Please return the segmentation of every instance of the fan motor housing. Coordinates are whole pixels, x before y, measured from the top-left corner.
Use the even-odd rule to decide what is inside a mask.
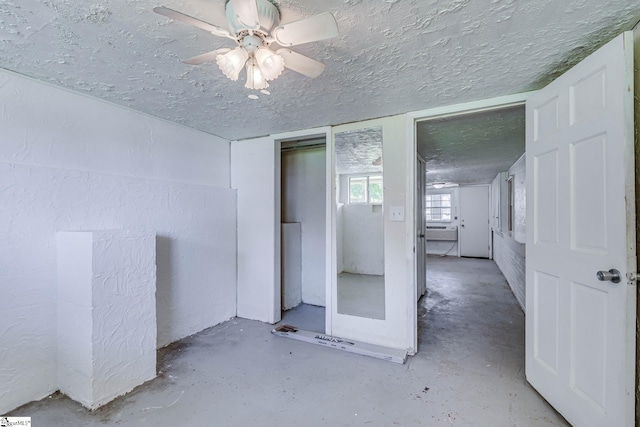
[[[238,18],[239,13],[234,8],[232,2],[227,2],[226,7],[226,16],[230,31],[235,35],[247,30],[258,30],[268,34],[280,24],[280,13],[277,7],[269,0],[248,0],[251,1],[256,1],[259,18],[259,28],[255,28],[255,23],[248,22],[246,23],[241,22]],[[245,2],[246,6],[242,6],[249,8],[248,2]]]

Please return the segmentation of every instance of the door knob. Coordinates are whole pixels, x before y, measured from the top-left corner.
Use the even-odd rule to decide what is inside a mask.
[[[618,270],[614,269],[610,269],[609,271],[598,271],[597,273],[597,277],[599,281],[610,281],[613,283],[619,283],[621,280],[620,273]]]

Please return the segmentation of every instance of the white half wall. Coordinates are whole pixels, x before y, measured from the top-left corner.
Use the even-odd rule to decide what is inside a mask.
[[[156,237],[154,232],[118,230],[57,233],[57,352],[58,386],[61,392],[89,409],[95,409],[151,379],[156,378],[156,257]]]
[[[229,143],[222,139],[75,93],[0,70],[0,268],[0,293],[3,297],[3,319],[0,323],[0,413],[57,391],[55,351],[56,347],[56,231],[118,229],[156,231],[158,346],[162,346],[233,317],[235,313],[236,245],[236,196],[229,184]]]

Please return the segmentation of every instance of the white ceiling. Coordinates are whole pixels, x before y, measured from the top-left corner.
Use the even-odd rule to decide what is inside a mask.
[[[336,174],[382,173],[383,169],[383,136],[382,127],[374,127],[357,130],[337,133],[335,135],[335,150]]]
[[[524,104],[505,108],[433,119],[419,122],[417,126],[417,141],[418,151],[426,161],[427,184],[438,183],[473,184],[490,184],[499,172],[507,171],[525,151],[525,111]]]
[[[341,33],[338,38],[297,47],[297,51],[327,63],[326,72],[314,81],[287,70],[271,87],[272,95],[256,101],[249,100],[242,81],[231,82],[212,64],[197,66],[182,64],[180,60],[221,47],[230,47],[233,42],[153,13],[153,6],[163,5],[221,26],[225,0],[0,0],[0,67],[226,138],[238,139],[326,125],[332,125],[526,91],[542,87],[567,68],[623,30],[631,29],[640,18],[640,3],[636,0],[365,0],[280,0],[284,23],[328,10],[336,16]]]

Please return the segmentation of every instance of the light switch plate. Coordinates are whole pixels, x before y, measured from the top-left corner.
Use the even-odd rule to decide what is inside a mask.
[[[403,222],[404,220],[404,207],[394,206],[396,207],[390,207],[389,214],[389,219],[390,221]]]

